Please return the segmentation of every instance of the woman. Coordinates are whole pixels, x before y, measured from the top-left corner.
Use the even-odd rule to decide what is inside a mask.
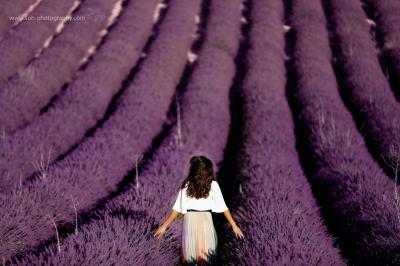
[[[168,227],[180,213],[184,214],[182,237],[182,258],[184,263],[188,263],[197,262],[204,263],[209,260],[211,256],[215,256],[217,244],[217,235],[213,223],[211,212],[224,213],[224,215],[231,225],[236,237],[243,239],[244,235],[233,219],[225,203],[220,187],[215,179],[212,162],[207,158],[203,156],[193,156],[190,160],[190,170],[180,189],[171,213],[161,226],[156,230],[154,236],[160,238],[164,234]]]

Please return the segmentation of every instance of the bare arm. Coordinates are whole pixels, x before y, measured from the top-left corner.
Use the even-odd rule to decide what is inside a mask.
[[[224,214],[224,215],[232,227],[237,226],[229,210],[226,211],[222,213]]]
[[[164,225],[168,228],[171,223],[175,220],[178,215],[178,212],[174,210],[172,210],[170,214],[166,220],[164,221],[163,225]]]
[[[177,211],[173,210],[172,211],[162,225],[160,225],[154,234],[154,236],[160,238],[165,232],[171,223],[175,220],[179,213]]]
[[[238,238],[244,238],[244,236],[241,230],[237,225],[234,220],[229,210],[223,212],[224,214],[224,215],[230,224],[235,234]]]

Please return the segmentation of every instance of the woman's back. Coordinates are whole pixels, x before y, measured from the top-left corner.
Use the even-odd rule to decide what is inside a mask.
[[[189,210],[210,210],[213,212],[224,212],[228,209],[223,198],[221,190],[218,183],[214,179],[211,183],[211,187],[207,197],[197,199],[193,197],[189,197],[186,192],[187,192],[187,184],[184,188],[180,189],[177,198],[173,207],[173,211],[174,210],[181,213],[185,213]]]

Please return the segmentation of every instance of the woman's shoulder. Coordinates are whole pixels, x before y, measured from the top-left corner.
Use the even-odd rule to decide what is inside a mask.
[[[211,183],[211,187],[218,187],[219,185],[219,183],[215,180],[214,179]]]
[[[182,189],[186,189],[188,186],[189,185],[188,182],[184,182],[186,183],[182,184],[180,188]]]

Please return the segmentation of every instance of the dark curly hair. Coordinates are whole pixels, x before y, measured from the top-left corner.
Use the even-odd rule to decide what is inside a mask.
[[[213,164],[211,160],[204,156],[193,156],[190,160],[190,167],[188,175],[183,182],[181,189],[188,185],[187,190],[187,194],[189,197],[193,197],[197,199],[202,198],[206,198],[208,195],[211,188],[211,184],[213,180],[216,180],[213,169]]]

